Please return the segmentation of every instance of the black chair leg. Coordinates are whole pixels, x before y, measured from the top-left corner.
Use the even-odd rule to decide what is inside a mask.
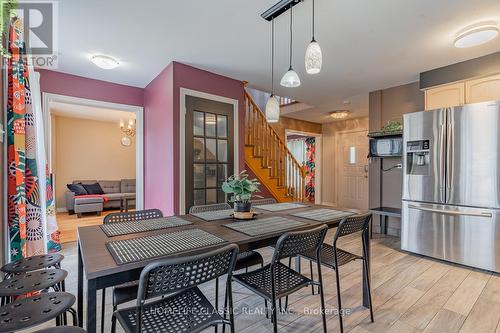
[[[114,314],[113,313],[112,320],[111,329],[111,333],[116,333],[116,318]]]
[[[215,283],[215,307],[216,311],[219,311],[218,305],[219,291],[219,278],[216,278]],[[217,333],[218,331],[218,326],[217,324],[214,328],[214,332]]]
[[[339,275],[338,268],[337,266],[335,270],[336,276],[337,296],[338,303],[339,321],[340,329],[340,333],[344,333],[343,326],[342,310],[341,303],[341,297],[340,284],[340,280]]]
[[[106,294],[106,288],[102,289],[102,296],[101,313],[101,333],[104,333],[105,318],[105,314]]]
[[[288,294],[285,298],[285,311],[289,310],[288,309],[288,298],[289,300]],[[289,257],[288,267],[291,268],[292,261],[292,257]],[[281,305],[280,303],[280,307],[281,309]]]
[[[273,324],[273,332],[275,333],[279,332],[277,330],[277,316],[276,301],[273,295],[273,298],[271,306],[271,320]]]
[[[310,266],[310,272],[311,280],[314,281],[313,267],[312,260],[309,260]],[[315,295],[314,286],[315,285],[311,285],[312,293],[312,295]]]
[[[229,313],[230,321],[231,333],[235,333],[234,318],[233,300],[232,297],[232,282],[231,278],[228,277],[229,281],[227,282],[226,295],[226,296],[229,301],[229,306],[227,310]]]
[[[321,270],[321,264],[317,262],[318,268],[318,273],[319,287],[319,291],[321,303],[321,309],[322,319],[323,329],[324,333],[327,333],[326,315],[325,308],[325,302],[324,297],[323,284]],[[312,261],[310,261],[311,263],[311,267],[312,265]],[[311,273],[312,271],[312,266],[311,268]]]
[[[371,295],[370,279],[369,276],[368,265],[367,260],[364,259],[363,262],[365,270],[365,277],[367,285],[368,295],[369,306],[370,310],[370,314],[371,322],[374,322],[373,309]]]
[[[270,318],[269,317],[268,312],[268,308],[267,299],[264,299],[265,305],[265,307],[266,319]],[[264,265],[264,264],[262,261],[261,265],[261,269]]]

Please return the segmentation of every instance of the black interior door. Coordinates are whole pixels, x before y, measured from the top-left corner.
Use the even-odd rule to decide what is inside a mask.
[[[221,189],[222,182],[233,173],[234,167],[234,140],[233,105],[191,96],[186,96],[186,163],[185,178],[186,208],[196,205],[201,205],[227,202],[226,196]]]

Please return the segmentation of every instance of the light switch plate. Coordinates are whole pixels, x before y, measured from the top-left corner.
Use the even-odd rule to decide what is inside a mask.
[[[3,143],[4,141],[4,136],[5,132],[4,129],[4,125],[0,123],[0,143]]]

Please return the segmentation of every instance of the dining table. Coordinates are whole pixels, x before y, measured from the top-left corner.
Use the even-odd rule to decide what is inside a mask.
[[[302,222],[297,227],[297,223],[290,223],[291,227],[277,231],[252,236],[226,226],[233,223],[251,223],[255,221],[245,222],[237,222],[230,216],[207,221],[195,215],[183,215],[177,216],[190,224],[163,229],[120,235],[112,237],[108,236],[100,225],[80,227],[78,229],[78,277],[77,310],[80,328],[85,326],[88,333],[96,333],[97,291],[129,282],[138,280],[142,269],[148,264],[160,258],[157,257],[117,264],[116,258],[110,251],[109,243],[113,242],[182,231],[198,229],[215,236],[225,241],[221,244],[209,245],[191,250],[174,253],[162,257],[175,257],[195,255],[229,243],[233,243],[238,245],[240,252],[259,249],[274,245],[281,235],[289,231],[298,231],[325,224],[330,228],[336,228],[344,217],[332,218],[326,221],[312,220],[309,215],[313,216],[320,209],[327,209],[354,214],[366,213],[366,211],[318,205],[308,203],[299,205],[283,210],[264,210],[257,206],[252,209],[257,213],[255,220],[277,217]],[[368,292],[366,288],[367,282],[363,271],[363,306],[368,307]],[[368,229],[363,239],[370,259],[370,240]],[[294,263],[294,269],[300,272],[300,258],[296,257]],[[86,314],[84,319],[84,298],[86,298]],[[369,280],[371,275],[367,274]]]

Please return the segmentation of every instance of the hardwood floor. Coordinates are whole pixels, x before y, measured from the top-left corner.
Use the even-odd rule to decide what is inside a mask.
[[[119,212],[119,210],[107,210],[102,212],[100,216],[92,213],[85,214],[79,219],[76,214],[70,215],[67,213],[57,213],[57,220],[58,226],[60,233],[60,237],[61,243],[75,242],[77,239],[77,229],[78,227],[98,225],[102,224],[104,218],[107,214],[115,212]]]
[[[375,323],[370,323],[369,311],[361,306],[361,262],[352,262],[340,268],[343,307],[348,312],[344,319],[346,332],[362,333],[373,332],[401,333],[406,332],[467,332],[480,333],[487,332],[500,333],[500,276],[487,272],[475,270],[399,251],[399,238],[375,235],[372,241],[372,257],[371,276]],[[311,295],[311,288],[305,288],[290,297],[289,312],[278,314],[279,332],[322,332],[321,316],[315,311],[319,310],[319,295]],[[263,300],[235,283],[233,287],[236,316],[236,331],[246,333],[272,332],[272,323],[265,318]],[[337,303],[334,271],[324,267],[323,271],[328,325],[328,332],[339,332],[338,318],[335,314]],[[66,257],[63,263],[63,268],[69,271],[67,287],[69,292],[76,293],[76,243],[68,243],[64,245],[63,253]],[[351,237],[340,240],[341,248],[359,253],[360,249],[359,237]],[[214,286],[211,282],[201,288],[210,300],[214,298]],[[109,332],[112,308],[108,302],[106,309],[106,332]],[[270,260],[273,249],[265,248],[260,251],[264,256],[266,263]],[[309,275],[309,265],[303,260],[303,272]],[[330,243],[334,232],[330,231],[326,240]],[[111,290],[108,289],[107,301],[111,299]],[[223,304],[223,293],[221,293],[219,304]],[[100,293],[98,293],[98,304],[100,304]],[[205,331],[213,333],[213,328]]]

